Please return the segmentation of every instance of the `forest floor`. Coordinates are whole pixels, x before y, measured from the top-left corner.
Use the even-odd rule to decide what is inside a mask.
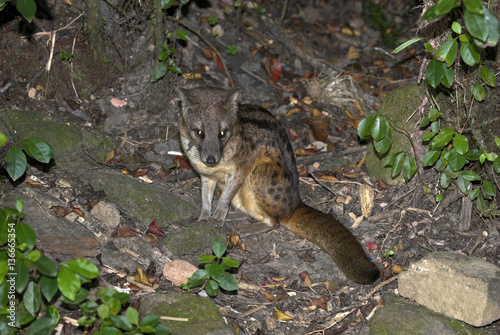
[[[155,83],[149,83],[160,54],[154,48],[154,21],[149,3],[119,1],[118,10],[103,3],[101,11],[105,14],[103,55],[96,59],[90,47],[82,14],[83,6],[47,1],[47,8],[40,8],[33,24],[28,24],[6,10],[1,13],[0,32],[0,108],[32,110],[55,119],[102,131],[117,145],[114,155],[107,165],[117,171],[127,170],[130,175],[145,177],[192,200],[195,205],[200,203],[199,179],[183,161],[166,154],[168,150],[179,150],[177,129],[178,101],[174,91],[177,86],[191,87],[205,85],[230,87],[233,83],[241,88],[244,101],[264,106],[278,116],[290,133],[301,178],[301,191],[305,202],[334,215],[350,229],[356,217],[361,216],[359,182],[369,183],[376,191],[372,216],[353,231],[382,271],[382,281],[391,277],[394,264],[403,267],[431,252],[449,250],[483,258],[494,264],[500,263],[499,219],[485,219],[473,214],[470,231],[458,231],[461,209],[460,204],[451,205],[445,212],[436,215],[434,195],[422,195],[417,179],[397,187],[369,178],[362,163],[367,144],[359,141],[355,128],[360,120],[376,112],[388,94],[399,87],[417,83],[424,50],[421,44],[416,44],[398,54],[389,53],[399,44],[417,35],[418,1],[291,1],[280,24],[284,1],[269,0],[247,1],[241,17],[229,1],[193,1],[183,9],[180,21],[174,21],[175,6],[166,12],[166,32],[185,30],[189,40],[169,40],[165,49],[176,47],[170,57],[183,73],[183,77],[169,71]],[[354,284],[340,275],[334,292],[320,289],[299,301],[286,294],[283,288],[275,288],[276,307],[293,315],[303,334],[329,323],[326,313],[311,313],[303,307],[319,303],[313,297],[328,296],[329,315],[348,310],[356,310],[337,325],[324,330],[324,334],[367,333],[365,319],[385,291],[394,290],[398,285],[395,281],[386,285],[367,303],[361,300],[373,288]],[[278,257],[299,249],[291,261],[314,262],[322,255],[320,249],[287,232],[257,239],[243,239],[252,256],[238,249],[232,252],[240,259],[247,258],[245,272],[251,273]],[[243,323],[239,318],[233,318],[248,335],[270,325],[269,312],[260,315],[261,323]],[[267,273],[269,282],[276,277],[294,277],[286,282],[295,290],[309,292],[298,279],[298,273]],[[31,167],[27,175],[35,174],[48,182],[58,177]],[[219,306],[226,306],[233,296],[220,295],[215,301]],[[88,185],[73,185],[72,194],[84,194]],[[14,186],[5,181],[0,196]],[[315,273],[315,280],[330,279]],[[326,142],[326,151],[317,147]],[[272,327],[287,327],[279,322]]]

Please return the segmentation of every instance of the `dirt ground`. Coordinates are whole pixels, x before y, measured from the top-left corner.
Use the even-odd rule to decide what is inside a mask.
[[[172,156],[158,156],[157,143],[178,139],[174,87],[203,85],[226,86],[233,80],[243,90],[246,101],[269,107],[297,137],[292,139],[294,150],[302,149],[303,155],[298,157],[302,195],[307,203],[336,216],[349,227],[354,222],[349,213],[360,216],[358,182],[369,180],[364,168],[357,165],[362,158],[367,144],[360,144],[353,123],[376,111],[386,95],[396,88],[416,82],[423,48],[417,46],[397,55],[388,53],[399,43],[415,36],[419,1],[292,1],[280,26],[270,21],[281,17],[284,2],[272,0],[248,1],[239,22],[230,1],[193,1],[183,11],[182,25],[169,17],[175,14],[175,8],[166,13],[166,31],[187,30],[190,41],[176,41],[176,52],[172,57],[184,73],[197,74],[200,79],[187,79],[172,73],[153,83],[149,83],[159,53],[154,50],[153,24],[151,3],[136,1],[118,1],[116,9],[102,2],[101,9],[106,19],[104,54],[95,58],[86,33],[84,6],[80,1],[69,5],[64,2],[49,0],[39,11],[32,25],[21,20],[12,7],[0,12],[0,108],[26,109],[103,130],[118,145],[113,163],[117,170],[144,171],[149,178],[177,190],[199,203],[199,181],[189,168],[176,166]],[[433,251],[451,250],[483,258],[494,264],[500,263],[500,249],[498,235],[500,220],[481,218],[474,212],[470,231],[458,231],[461,209],[460,201],[451,205],[443,212],[435,212],[435,195],[422,195],[415,177],[410,183],[395,187],[373,180],[376,195],[373,216],[354,232],[363,245],[373,244],[373,254],[385,280],[392,276],[392,265],[405,266]],[[357,307],[360,315],[351,314],[334,327],[325,330],[324,334],[354,334],[366,331],[365,318],[379,301],[372,299],[367,303],[361,300],[373,288],[353,284],[345,280],[336,283],[335,294],[320,286],[307,300],[320,296],[329,296],[330,315]],[[325,72],[325,66],[345,78],[353,78],[349,85],[363,103],[358,105],[352,101],[328,101],[317,99],[309,104],[306,98],[311,95],[311,83],[332,80],[333,72]],[[315,262],[321,251],[285,230],[276,235],[243,241],[252,250],[277,240],[279,250],[295,254],[304,261]],[[327,314],[307,314],[301,309],[308,301],[298,301],[277,287],[272,293],[277,297],[276,308],[293,313],[307,332],[329,322]],[[312,115],[319,110],[330,116],[327,133],[328,152],[318,153],[308,147],[315,139]],[[265,263],[270,270],[274,254],[256,252],[250,255],[235,249],[234,255],[246,260],[246,271],[256,273]],[[235,318],[235,322],[248,333],[258,333],[256,326]],[[226,306],[233,296],[220,295],[215,301],[219,306]],[[127,103],[125,111],[118,113],[110,103]],[[241,296],[236,303],[251,305],[255,298]],[[376,297],[396,287],[395,281],[380,289]],[[308,291],[299,281],[289,283],[296,291]],[[284,274],[267,272],[263,276],[270,280]],[[314,162],[332,160],[330,165],[320,164],[319,170]],[[231,45],[237,49],[236,56],[226,52]],[[217,25],[210,24],[209,17],[218,17]],[[255,318],[265,320],[270,316],[256,314]],[[316,169],[314,180],[306,171]],[[220,52],[216,55],[206,41]]]

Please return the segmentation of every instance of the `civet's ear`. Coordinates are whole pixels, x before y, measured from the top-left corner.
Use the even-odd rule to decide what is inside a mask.
[[[224,102],[228,110],[230,110],[234,112],[236,112],[238,108],[238,104],[241,96],[241,92],[238,88],[234,88],[231,90],[229,90],[227,94]]]

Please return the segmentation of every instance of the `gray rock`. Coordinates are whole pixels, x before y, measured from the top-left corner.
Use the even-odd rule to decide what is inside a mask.
[[[463,322],[448,317],[430,310],[393,294],[386,294],[384,297],[384,307],[377,310],[368,325],[370,329],[369,335],[406,335],[410,334],[415,335],[480,335],[493,334],[481,329],[477,329]]]
[[[437,252],[428,255],[424,258],[411,264],[408,270],[399,275],[399,292],[402,296],[410,298],[435,311],[468,323],[477,327],[487,325],[500,318],[500,268],[477,257],[470,257],[460,254],[445,252]]]
[[[173,334],[205,335],[209,334],[214,335],[231,335],[235,333],[232,330],[224,321],[216,305],[208,298],[204,298],[193,295],[189,293],[181,293],[173,291],[166,294],[155,294],[142,297],[139,313],[141,317],[152,314],[171,317],[184,318],[189,321],[175,321],[161,320],[160,322],[169,327]]]

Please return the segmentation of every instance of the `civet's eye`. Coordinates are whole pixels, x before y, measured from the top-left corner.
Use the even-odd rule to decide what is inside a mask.
[[[202,130],[198,129],[195,129],[194,132],[196,137],[201,138],[199,139],[203,139],[205,136]]]

